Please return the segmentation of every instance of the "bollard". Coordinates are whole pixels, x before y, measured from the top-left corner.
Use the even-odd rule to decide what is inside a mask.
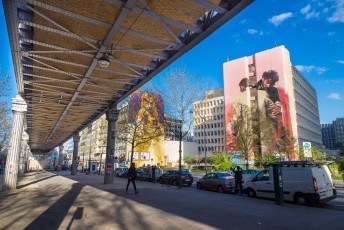
[[[273,173],[274,183],[275,199],[275,203],[278,205],[284,205],[283,185],[282,177],[282,173],[281,166],[279,165],[273,165]]]

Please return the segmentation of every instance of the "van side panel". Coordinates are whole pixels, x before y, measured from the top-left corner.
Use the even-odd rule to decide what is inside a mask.
[[[308,169],[297,167],[282,167],[283,188],[285,200],[293,201],[294,199],[294,195],[297,193],[309,193],[314,192],[312,181],[312,177],[310,169],[306,170]]]

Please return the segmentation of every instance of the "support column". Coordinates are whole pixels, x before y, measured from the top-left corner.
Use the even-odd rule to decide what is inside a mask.
[[[12,125],[11,137],[9,145],[9,149],[7,159],[3,187],[4,190],[12,190],[16,189],[17,184],[18,168],[18,161],[19,155],[21,148],[21,142],[23,130],[24,120],[27,109],[27,105],[23,98],[18,94],[17,97],[12,99],[13,122]]]
[[[24,167],[25,173],[29,171],[28,167],[29,157],[31,157],[31,150],[29,145],[27,145],[26,148],[24,159]]]
[[[115,125],[118,118],[119,110],[116,109],[118,108],[110,108],[106,113],[106,118],[108,122],[107,140],[106,153],[105,167],[104,184],[112,184],[114,181],[114,160],[115,140]]]
[[[80,139],[80,137],[78,133],[74,135],[73,138],[74,145],[73,152],[72,166],[71,175],[75,175],[77,174],[78,154],[78,146]]]
[[[29,135],[25,132],[27,131],[23,131],[21,145],[21,150],[20,154],[19,159],[18,174],[19,172],[18,176],[23,176],[25,172],[25,159],[27,148],[28,141],[29,139]]]
[[[64,146],[62,145],[59,146],[59,151],[58,164],[62,166],[63,164],[64,157],[63,152]]]

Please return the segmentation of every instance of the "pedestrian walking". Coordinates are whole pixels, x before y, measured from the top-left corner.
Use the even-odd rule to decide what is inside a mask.
[[[238,193],[240,189],[240,193],[243,194],[242,179],[242,168],[239,166],[237,166],[233,171],[235,174],[235,192]]]
[[[132,182],[134,187],[135,193],[136,194],[140,193],[139,192],[136,187],[135,181],[136,177],[136,172],[135,163],[131,163],[131,165],[129,169],[128,170],[128,182],[126,188],[126,193],[128,193],[128,189],[130,182]]]
[[[155,176],[156,166],[154,166],[156,165],[152,166],[152,178],[154,185],[156,181],[155,180]]]

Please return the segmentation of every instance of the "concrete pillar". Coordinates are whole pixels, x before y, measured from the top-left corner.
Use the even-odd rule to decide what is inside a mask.
[[[64,147],[65,146],[61,145],[59,147],[59,152],[58,163],[59,165],[63,165],[64,158],[63,151]]]
[[[76,175],[77,173],[78,156],[78,146],[80,139],[80,138],[79,134],[75,134],[73,137],[74,146],[73,150],[73,154],[72,165],[71,175]]]
[[[21,96],[17,95],[17,97],[12,99],[13,122],[12,125],[11,136],[9,144],[9,149],[7,159],[3,186],[3,190],[12,190],[16,189],[17,184],[18,168],[18,162],[19,154],[21,150],[21,141],[22,137],[24,120],[27,109],[27,104]]]
[[[28,166],[29,159],[31,152],[30,146],[28,145],[27,144],[25,153],[24,158],[24,167],[25,173],[29,171]]]
[[[115,125],[118,118],[119,110],[116,109],[118,108],[110,108],[106,113],[106,118],[108,122],[107,141],[106,154],[105,167],[104,184],[112,184],[114,181],[114,160],[115,140]]]
[[[25,172],[25,157],[27,149],[28,142],[29,138],[29,135],[25,132],[27,131],[23,131],[21,145],[21,150],[19,158],[18,174],[19,176],[23,176]]]

